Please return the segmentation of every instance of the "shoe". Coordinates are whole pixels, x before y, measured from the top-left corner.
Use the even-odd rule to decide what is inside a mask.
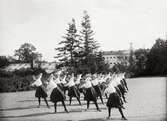
[[[122,117],[123,120],[127,120],[126,117]]]
[[[97,111],[101,112],[100,108],[99,110],[98,108]]]
[[[47,107],[48,108],[50,108],[49,104]]]
[[[40,105],[38,105],[37,108],[40,108]]]
[[[110,116],[108,116],[107,119],[110,119]]]
[[[67,113],[69,113],[69,111],[67,110],[64,111]]]

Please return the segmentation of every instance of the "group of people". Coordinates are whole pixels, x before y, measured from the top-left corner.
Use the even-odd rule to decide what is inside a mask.
[[[97,100],[99,96],[102,103],[103,104],[104,104],[103,97],[105,95],[107,99],[107,101],[106,105],[108,109],[108,118],[110,118],[111,108],[117,108],[119,111],[123,119],[126,120],[122,110],[124,108],[123,104],[127,102],[125,98],[125,94],[127,93],[128,89],[127,84],[125,78],[125,73],[117,73],[110,74],[112,73],[106,74],[88,74],[84,75],[80,74],[75,76],[74,74],[68,75],[64,74],[60,71],[55,73],[50,74],[48,78],[44,80],[42,80],[42,73],[36,76],[37,77],[33,76],[33,79],[36,81],[30,85],[36,87],[36,91],[35,95],[38,99],[39,103],[39,107],[41,98],[44,98],[44,102],[45,101],[47,106],[50,107],[46,99],[49,94],[50,96],[50,101],[54,103],[55,113],[57,112],[57,102],[61,102],[64,107],[65,110],[68,114],[68,111],[65,103],[66,97],[66,91],[68,91],[69,100],[69,104],[71,105],[72,99],[74,96],[76,98],[80,106],[81,104],[82,106],[80,99],[81,92],[84,96],[84,100],[87,101],[87,110],[89,109],[89,105],[90,101],[93,101],[96,107],[97,111],[101,111],[98,105]]]

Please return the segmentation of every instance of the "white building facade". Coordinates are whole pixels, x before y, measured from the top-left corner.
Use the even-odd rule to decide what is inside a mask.
[[[129,58],[130,52],[127,50],[120,50],[118,51],[103,51],[102,54],[105,61],[107,63],[111,66],[110,67],[111,69],[114,65],[119,64],[128,65],[129,63]]]

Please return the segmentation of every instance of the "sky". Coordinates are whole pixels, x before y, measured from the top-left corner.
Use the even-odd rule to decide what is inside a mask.
[[[86,10],[90,16],[92,28],[95,34],[94,38],[100,45],[99,50],[107,51],[116,50],[126,50],[130,48],[130,42],[133,42],[133,49],[144,48],[151,48],[157,38],[167,38],[167,13],[166,15],[167,7],[167,0],[0,0],[0,55],[14,55],[14,50],[19,48],[22,44],[27,43],[31,43],[36,47],[38,52],[42,53],[44,60],[51,61],[56,60],[53,58],[57,53],[54,48],[58,47],[58,43],[63,40],[62,36],[66,33],[66,29],[68,28],[68,24],[74,17],[78,30],[80,30],[81,26],[80,24],[83,16],[83,11]]]

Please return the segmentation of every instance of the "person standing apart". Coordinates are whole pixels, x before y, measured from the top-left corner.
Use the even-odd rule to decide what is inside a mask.
[[[121,98],[117,92],[115,88],[112,84],[111,82],[105,90],[104,93],[108,94],[109,96],[108,101],[107,99],[107,104],[106,105],[108,109],[108,120],[110,118],[111,114],[111,109],[113,108],[117,108],[119,111],[122,117],[122,119],[127,120],[123,113],[122,109],[123,107],[123,103],[121,102]]]

